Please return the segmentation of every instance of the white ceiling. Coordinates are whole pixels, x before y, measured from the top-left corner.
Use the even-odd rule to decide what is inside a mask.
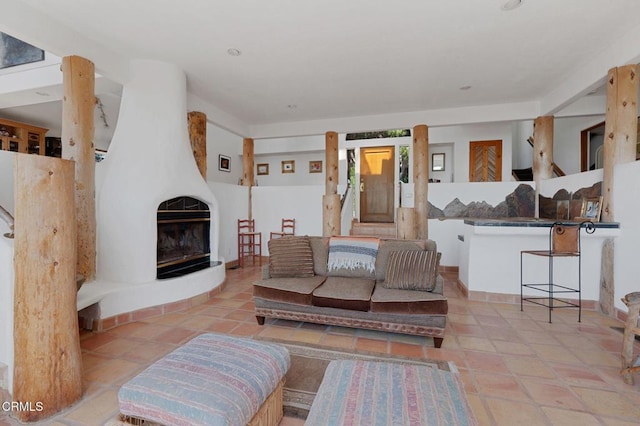
[[[134,58],[155,59],[177,64],[186,71],[189,93],[208,107],[208,119],[243,136],[261,137],[330,130],[343,131],[372,130],[370,116],[387,118],[378,120],[380,127],[403,126],[409,123],[447,125],[466,120],[523,119],[556,112],[603,83],[608,68],[640,61],[640,0],[524,0],[522,6],[510,12],[501,11],[502,0],[232,0],[135,0],[14,0],[3,6],[0,29],[59,56],[78,54],[94,61],[97,71],[119,83],[126,83],[126,62]],[[228,55],[228,48],[241,50],[239,56]]]

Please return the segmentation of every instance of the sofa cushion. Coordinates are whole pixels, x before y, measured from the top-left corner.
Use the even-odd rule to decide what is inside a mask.
[[[312,301],[312,291],[322,284],[325,279],[324,275],[305,278],[272,278],[255,282],[253,286],[253,295],[256,297],[278,301],[303,305],[311,305]]]
[[[327,277],[324,283],[313,291],[312,305],[317,306],[363,311],[369,311],[371,295],[375,285],[375,281],[370,279],[358,278],[334,277]]]
[[[440,253],[432,251],[412,250],[405,250],[401,251],[392,251],[390,255],[384,282],[384,287],[398,289],[431,291],[435,287],[440,256]]]
[[[281,238],[271,239],[268,243],[269,253],[270,257],[269,262],[269,272],[271,277],[276,278],[301,278],[314,276],[313,261],[313,255],[308,236],[285,236]]]
[[[384,287],[379,281],[375,286],[371,299],[371,311],[378,313],[419,314],[427,314],[446,315],[448,311],[448,306],[447,299],[443,295],[425,291],[390,289]]]
[[[409,240],[387,239],[382,239],[380,244],[376,260],[375,273],[375,280],[380,281],[385,280],[386,272],[388,264],[390,253],[394,251],[409,250],[424,250],[431,249],[431,247],[435,247],[435,243],[430,240]]]
[[[321,275],[326,276],[327,274],[328,254],[329,244],[329,237],[310,236],[309,240],[313,254],[313,263],[314,271],[316,275]]]

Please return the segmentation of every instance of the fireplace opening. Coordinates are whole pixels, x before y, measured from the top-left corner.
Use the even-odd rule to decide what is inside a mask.
[[[157,278],[162,279],[178,277],[210,267],[210,210],[206,203],[191,197],[177,197],[160,203],[157,212]]]

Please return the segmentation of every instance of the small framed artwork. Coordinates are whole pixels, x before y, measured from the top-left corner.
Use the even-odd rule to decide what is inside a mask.
[[[281,162],[282,166],[282,168],[281,172],[284,173],[295,173],[295,160],[287,160]]]
[[[309,173],[321,173],[322,171],[323,165],[321,160],[317,161],[309,161]]]
[[[581,214],[579,219],[584,220],[590,220],[595,222],[599,222],[601,213],[602,203],[602,197],[598,197],[596,198],[591,198],[583,199],[582,203]]]
[[[267,163],[260,163],[258,164],[257,165],[257,175],[268,175],[269,173],[269,164]]]
[[[230,172],[230,157],[220,154],[219,155],[219,160],[218,169],[221,171]]]
[[[445,171],[445,153],[436,153],[432,154],[431,170],[434,171]]]

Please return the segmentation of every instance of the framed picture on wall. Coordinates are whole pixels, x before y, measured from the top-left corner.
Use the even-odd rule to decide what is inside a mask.
[[[320,160],[316,161],[309,161],[309,173],[321,173],[322,171],[322,161]]]
[[[282,161],[282,173],[295,173],[295,160],[285,160],[287,161]]]
[[[445,153],[434,153],[433,155],[432,153],[431,164],[431,170],[434,171],[445,171]]]
[[[219,158],[218,169],[221,171],[230,172],[230,157],[220,154],[219,153]]]
[[[257,175],[268,175],[269,173],[269,164],[267,163],[260,163],[258,164],[257,165]]]

